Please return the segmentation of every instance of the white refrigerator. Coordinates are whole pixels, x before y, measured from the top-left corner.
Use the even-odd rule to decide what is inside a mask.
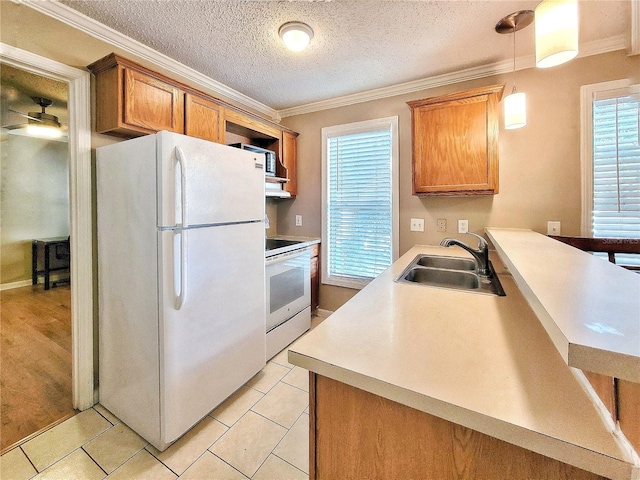
[[[159,450],[164,450],[265,366],[265,265],[264,228],[265,206],[264,156],[227,146],[168,132],[154,134],[98,148],[96,153],[99,319],[99,402]]]

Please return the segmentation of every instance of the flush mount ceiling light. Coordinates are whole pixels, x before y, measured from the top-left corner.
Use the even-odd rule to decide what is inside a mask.
[[[301,22],[289,22],[282,25],[279,30],[279,35],[282,39],[286,47],[291,50],[297,52],[304,50],[312,39],[314,34],[310,26]]]
[[[522,92],[517,92],[516,85],[516,74],[515,61],[516,57],[515,42],[515,32],[520,30],[531,24],[534,18],[534,12],[531,10],[523,10],[508,15],[501,19],[496,25],[495,29],[497,33],[504,34],[512,33],[513,37],[513,86],[512,93],[504,98],[504,115],[505,129],[516,129],[526,126],[526,95]]]
[[[545,68],[556,66],[566,62],[577,56],[578,52],[578,7],[577,0],[543,0],[535,9],[535,35],[536,67]]]

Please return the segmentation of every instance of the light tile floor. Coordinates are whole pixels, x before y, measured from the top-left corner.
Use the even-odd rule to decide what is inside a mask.
[[[0,459],[0,479],[5,480],[47,479],[82,480],[105,479],[248,479],[308,479],[309,418],[308,399],[308,371],[288,363],[286,348],[268,362],[265,368],[173,445],[163,452],[158,451],[100,405],[84,411],[4,454]],[[324,319],[314,316],[313,327]]]

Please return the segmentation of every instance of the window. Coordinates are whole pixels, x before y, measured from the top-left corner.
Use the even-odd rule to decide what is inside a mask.
[[[396,116],[381,119],[323,128],[322,133],[323,183],[323,230],[322,253],[323,262],[322,277],[323,283],[354,288],[361,288],[392,264],[398,255],[398,121]]]
[[[582,236],[604,238],[640,238],[640,107],[640,85],[632,85],[626,80],[615,81],[583,86],[581,90],[582,130],[582,153],[583,203]],[[640,265],[640,258],[632,255],[616,255],[622,264]]]

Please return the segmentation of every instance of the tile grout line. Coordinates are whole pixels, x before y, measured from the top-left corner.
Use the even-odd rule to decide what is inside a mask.
[[[36,475],[40,473],[35,465],[24,450],[22,449],[22,445],[19,445],[18,447],[22,452],[25,457],[31,465],[36,473]]]
[[[224,463],[238,472],[246,478],[248,479],[251,477],[247,477],[245,474],[229,463],[226,460],[219,456],[214,453],[213,451],[209,450],[214,444],[217,443],[217,439],[204,453],[203,451],[203,455],[207,452],[211,453],[211,454]]]
[[[86,443],[81,446],[80,446],[78,450],[82,450],[97,467],[105,474],[105,477],[109,475],[106,471],[86,450],[83,449],[86,444]],[[54,462],[54,464],[52,466],[56,464]]]
[[[309,474],[306,472],[305,472],[295,465],[283,458],[272,452],[271,454],[294,468],[299,471],[303,474],[308,476]]]

